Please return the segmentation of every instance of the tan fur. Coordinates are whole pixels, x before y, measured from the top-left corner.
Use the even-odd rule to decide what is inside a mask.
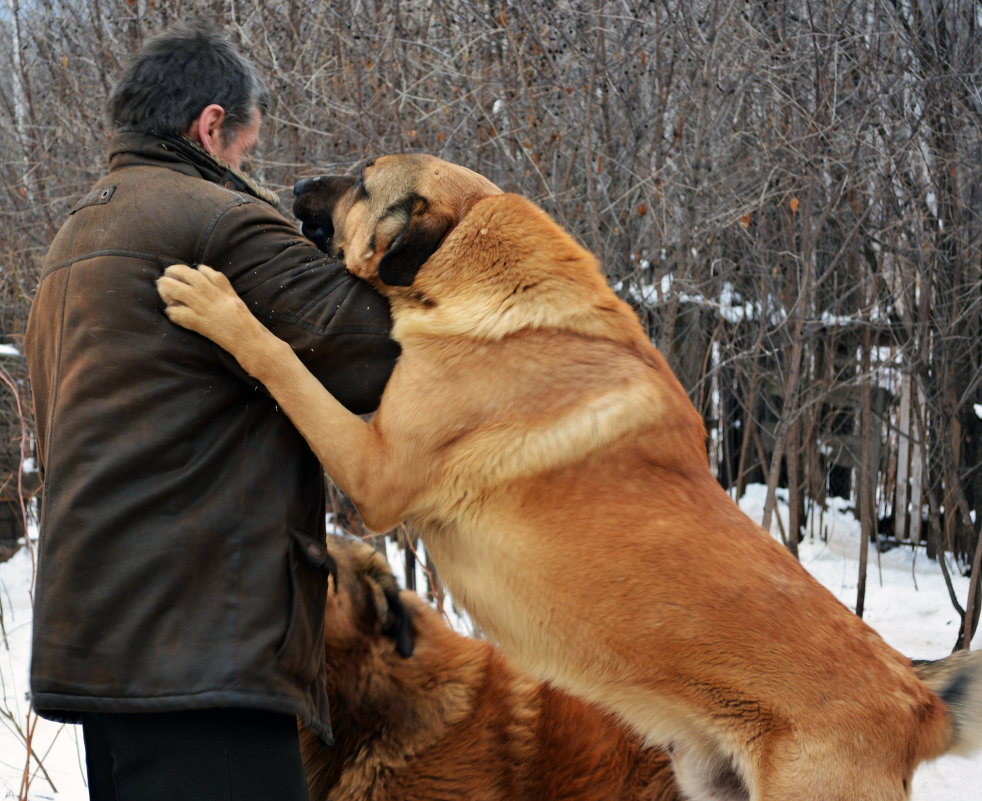
[[[652,743],[671,743],[679,782],[691,798],[766,801],[899,801],[909,796],[909,780],[917,763],[943,753],[955,740],[951,711],[917,676],[911,665],[815,581],[788,552],[739,511],[708,470],[701,419],[629,307],[608,288],[593,258],[542,211],[524,198],[502,192],[468,170],[426,156],[386,156],[367,165],[358,184],[331,201],[334,238],[352,272],[373,282],[390,300],[402,355],[371,424],[349,414],[247,310],[221,275],[205,268],[170,267],[160,286],[172,319],[217,341],[270,390],[372,528],[382,531],[405,519],[420,532],[455,598],[520,667],[622,717]]]
[[[681,801],[666,754],[646,747],[613,718],[553,688],[522,676],[488,643],[453,633],[439,614],[414,592],[400,591],[383,557],[368,545],[351,539],[329,538],[329,550],[338,565],[338,582],[328,593],[325,646],[336,745],[325,749],[309,731],[301,730],[300,738],[312,801],[458,801],[465,798],[486,801]],[[398,598],[399,614],[407,615],[416,644],[408,659],[397,653],[392,637],[382,633],[394,611],[385,599]]]

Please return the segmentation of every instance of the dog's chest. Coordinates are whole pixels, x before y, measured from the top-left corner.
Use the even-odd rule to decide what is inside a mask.
[[[548,597],[544,589],[548,583],[549,565],[534,534],[526,530],[522,522],[507,512],[494,514],[487,507],[448,523],[424,525],[418,530],[436,564],[443,582],[490,639],[500,643],[522,662],[530,643],[542,643],[542,634],[535,631],[546,626],[553,613],[548,608],[539,608]]]

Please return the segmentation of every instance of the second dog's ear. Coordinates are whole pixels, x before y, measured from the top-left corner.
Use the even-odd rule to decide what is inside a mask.
[[[394,642],[397,652],[404,658],[408,658],[412,655],[415,643],[411,612],[400,599],[400,588],[387,562],[378,551],[366,549],[367,559],[360,571],[360,577],[374,601],[376,622],[382,635]]]
[[[414,651],[415,641],[411,618],[409,611],[394,592],[386,592],[385,596],[388,602],[388,614],[384,621],[382,633],[394,641],[398,653],[404,658],[409,659]]]
[[[380,220],[376,233],[376,240],[381,243],[380,233],[389,243],[378,267],[378,277],[384,284],[396,286],[410,286],[424,263],[433,255],[453,226],[453,220],[446,216],[433,213],[425,198],[413,194],[389,208]]]
[[[374,576],[366,576],[369,590],[375,601],[376,620],[381,634],[395,644],[397,653],[404,658],[409,658],[413,653],[415,641],[410,612],[399,598],[399,588],[394,581],[376,581]]]

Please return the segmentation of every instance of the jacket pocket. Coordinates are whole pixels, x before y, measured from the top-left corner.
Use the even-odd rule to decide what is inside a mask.
[[[290,603],[290,614],[286,632],[276,654],[278,666],[296,677],[302,685],[309,685],[314,681],[324,660],[323,629],[328,575],[335,573],[335,565],[327,550],[324,542],[306,533],[290,529],[289,561]]]

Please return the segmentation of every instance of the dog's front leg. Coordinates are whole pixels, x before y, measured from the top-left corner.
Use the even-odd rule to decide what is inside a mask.
[[[263,383],[306,440],[328,473],[357,506],[367,526],[375,530],[387,530],[402,521],[412,499],[412,486],[402,478],[380,431],[349,411],[331,395],[299,359],[289,345],[275,336],[249,311],[224,274],[203,265],[196,269],[183,265],[171,265],[157,283],[159,292],[166,304],[166,313],[173,322],[209,338],[231,354],[247,373]]]

